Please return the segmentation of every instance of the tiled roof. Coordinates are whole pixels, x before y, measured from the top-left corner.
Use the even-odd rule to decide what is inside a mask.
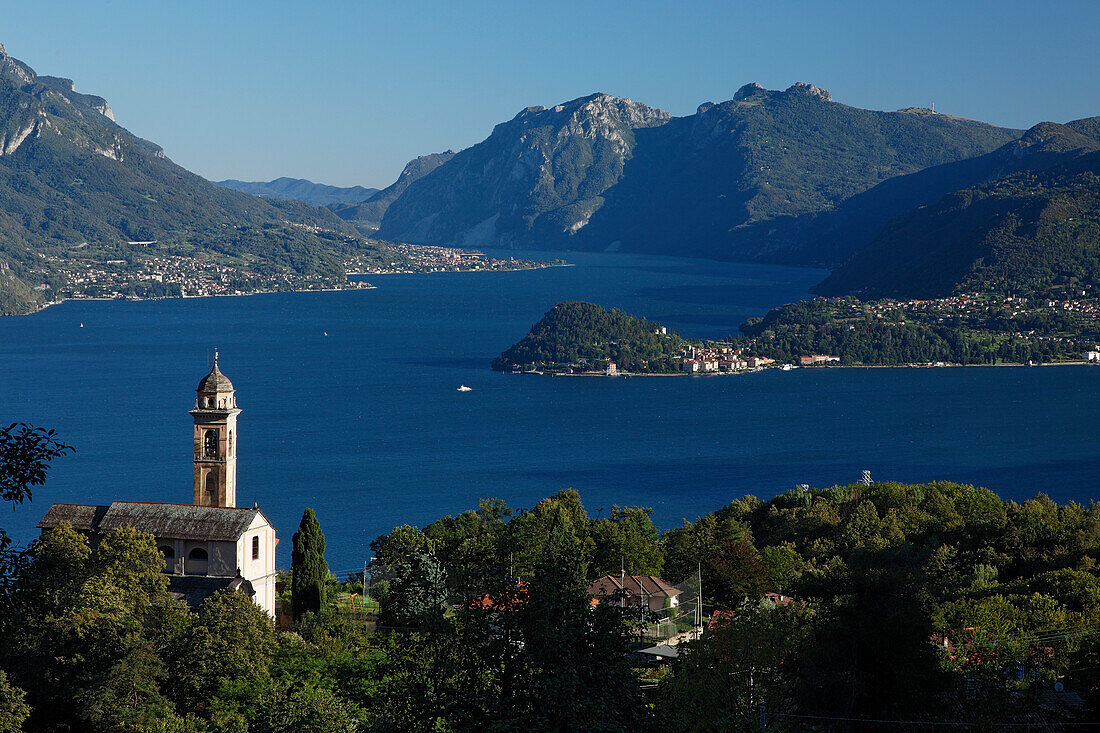
[[[593,581],[589,586],[588,591],[589,595],[598,596],[611,595],[622,590],[628,595],[641,595],[673,598],[681,594],[681,590],[668,582],[655,576],[624,575],[606,575]]]
[[[74,530],[87,532],[96,531],[102,518],[110,506],[55,503],[36,526],[41,529],[51,529],[57,527],[61,522],[66,521],[70,523]]]
[[[49,529],[57,526],[62,521],[68,521],[78,530],[105,533],[117,527],[128,526],[160,538],[188,539],[202,541],[237,541],[261,512],[258,508],[236,508],[201,506],[186,504],[116,501],[108,507],[89,505],[54,504],[37,526],[42,529]]]

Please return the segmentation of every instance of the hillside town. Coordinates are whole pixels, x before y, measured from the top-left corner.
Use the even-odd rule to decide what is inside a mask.
[[[386,243],[385,248],[397,255],[393,264],[383,264],[364,258],[354,258],[344,263],[349,275],[394,274],[483,271],[505,271],[542,268],[567,265],[566,261],[560,258],[549,261],[489,257],[476,250],[467,250],[447,247],[396,243]]]
[[[154,251],[156,242],[133,242],[129,245],[144,245],[142,254],[109,259],[93,257],[76,259],[43,254],[52,274],[50,281],[37,286],[53,302],[71,299],[134,299],[236,295],[283,291],[366,289],[374,287],[363,278],[369,275],[520,270],[565,265],[564,259],[547,262],[487,257],[480,252],[441,247],[398,244],[383,247],[381,258],[377,253],[350,258],[342,264],[347,278],[326,277],[320,274],[302,273],[286,268],[275,271],[255,269],[226,258],[194,257]]]

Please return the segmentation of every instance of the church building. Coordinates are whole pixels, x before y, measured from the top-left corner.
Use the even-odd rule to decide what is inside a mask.
[[[218,590],[229,589],[246,593],[273,618],[275,613],[275,549],[278,541],[275,529],[257,504],[249,508],[236,508],[236,443],[237,417],[240,413],[231,381],[219,370],[216,352],[213,367],[198,385],[195,406],[190,412],[194,422],[193,499],[191,504],[149,502],[115,501],[109,505],[54,504],[37,526],[45,532],[64,521],[93,538],[125,525],[153,535],[165,559],[165,572],[169,577],[169,592],[195,606]]]

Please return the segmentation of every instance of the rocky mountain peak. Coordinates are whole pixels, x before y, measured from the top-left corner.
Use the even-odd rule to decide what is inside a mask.
[[[832,102],[833,100],[830,93],[826,90],[818,87],[816,85],[802,82],[797,82],[786,90],[785,93],[790,94],[795,94],[819,99],[828,102]]]
[[[525,124],[572,128],[580,125],[584,126],[605,124],[623,125],[633,129],[660,125],[672,118],[669,113],[629,99],[600,92],[567,101],[548,109],[542,106],[527,107],[512,119]]]
[[[738,89],[733,98],[734,101],[742,101],[756,96],[762,94],[766,94],[767,90],[757,82],[753,82],[744,85]]]

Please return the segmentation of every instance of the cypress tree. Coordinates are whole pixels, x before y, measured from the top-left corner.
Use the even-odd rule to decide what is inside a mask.
[[[312,508],[306,508],[299,526],[299,530],[293,536],[292,567],[292,617],[296,623],[305,612],[318,612],[325,599],[326,586],[329,575],[329,569],[324,557],[325,541],[320,525]]]

